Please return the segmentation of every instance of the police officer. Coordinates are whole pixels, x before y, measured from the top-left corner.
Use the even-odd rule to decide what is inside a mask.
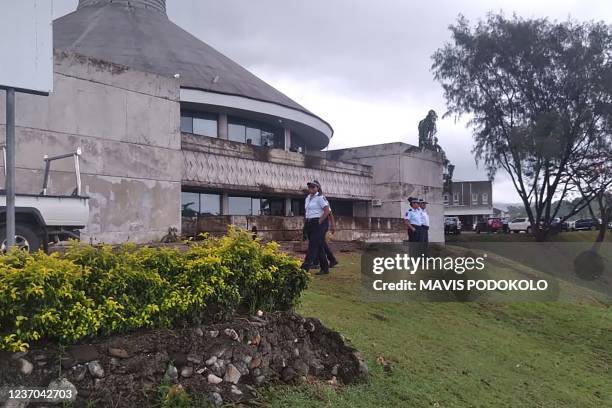
[[[410,207],[405,214],[404,220],[408,230],[409,242],[413,243],[421,241],[421,232],[422,220],[420,212],[420,206],[417,198],[409,197],[408,200]]]
[[[329,273],[329,265],[324,247],[325,241],[325,229],[323,225],[329,216],[330,212],[329,204],[327,200],[321,193],[321,184],[316,180],[311,180],[307,185],[309,193],[305,200],[305,226],[304,230],[308,240],[308,250],[302,268],[308,270],[318,263],[321,269],[316,275],[323,275]]]
[[[428,234],[430,221],[429,220],[429,216],[426,210],[426,205],[427,207],[428,202],[422,199],[419,199],[419,204],[421,211],[420,215],[422,220],[422,232],[421,241],[424,243],[423,248],[426,254],[427,251],[429,239],[428,241]]]

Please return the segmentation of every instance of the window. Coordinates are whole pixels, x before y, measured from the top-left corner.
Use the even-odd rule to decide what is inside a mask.
[[[181,199],[182,217],[186,217],[191,218],[199,216],[212,216],[221,214],[221,196],[218,194],[192,192],[182,192]]]
[[[444,205],[448,205],[449,203],[449,194],[444,194],[443,197],[443,201]]]
[[[252,215],[252,203],[250,197],[242,197],[230,196],[229,199],[228,215]]]
[[[479,194],[475,193],[470,194],[472,195],[472,204],[474,205],[478,204],[478,195]]]
[[[292,199],[291,202],[291,208],[290,215],[295,216],[304,216],[305,214],[305,210],[304,206],[306,201],[302,198],[299,199]]]
[[[330,200],[330,208],[335,216],[353,216],[353,202],[349,201],[337,200]]]
[[[205,112],[183,111],[181,114],[181,132],[191,133],[205,136],[214,137],[218,137],[218,128],[217,115]]]
[[[487,193],[483,193],[482,196],[482,204],[488,204],[488,195]]]
[[[296,152],[300,152],[304,153],[306,147],[304,142],[301,137],[292,132],[291,134],[290,141],[290,151]]]
[[[453,203],[456,205],[460,204],[459,203],[459,194],[457,193],[453,193]]]
[[[284,199],[280,198],[265,198],[251,197],[229,196],[229,215],[254,215],[256,216],[260,215],[285,216],[285,210]]]
[[[235,118],[229,118],[228,129],[228,136],[229,140],[237,142],[251,144],[257,146],[262,146],[283,148],[284,144],[281,132],[279,129],[275,129],[268,125],[262,123]]]

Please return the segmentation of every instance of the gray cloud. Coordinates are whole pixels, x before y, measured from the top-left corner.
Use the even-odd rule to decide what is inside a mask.
[[[441,88],[433,79],[430,70],[432,53],[450,39],[447,27],[454,22],[460,12],[473,21],[492,10],[529,17],[548,16],[552,19],[565,19],[570,16],[580,19],[612,19],[612,9],[607,0],[576,1],[572,0],[515,0],[509,5],[507,0],[443,0],[424,2],[401,0],[307,0],[221,0],[168,0],[168,14],[174,22],[244,66],[314,112],[330,121],[337,131],[330,148],[363,145],[386,141],[402,141],[416,144],[416,125],[431,107],[443,114],[445,106]],[[449,157],[457,165],[456,176],[462,179],[485,179],[485,172],[474,165],[470,132],[462,123],[456,124],[449,118],[439,123],[439,138]],[[494,200],[517,201],[516,196],[501,172],[495,184]],[[54,0],[57,17],[76,9],[77,0]],[[384,129],[384,134],[372,134],[375,129]],[[389,126],[379,126],[383,121]]]

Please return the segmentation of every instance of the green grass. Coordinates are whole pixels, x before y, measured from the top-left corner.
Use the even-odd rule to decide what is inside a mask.
[[[468,232],[457,235],[447,235],[445,238],[447,242],[487,242],[491,241],[500,242],[532,242],[535,240],[533,235],[524,233],[514,233],[510,234],[496,233],[485,233],[477,234],[472,232]],[[548,236],[547,242],[595,242],[599,231],[570,231]],[[604,241],[607,242],[612,242],[612,230],[607,230]]]
[[[323,323],[345,335],[354,346],[362,351],[370,367],[371,379],[367,384],[347,386],[337,390],[325,384],[314,384],[297,387],[279,386],[268,390],[262,402],[263,406],[280,407],[598,407],[612,406],[612,311],[609,305],[598,303],[550,303],[542,302],[497,304],[408,302],[402,303],[366,303],[360,297],[359,254],[339,256],[340,264],[329,277],[315,277],[298,311],[304,315],[321,318]],[[392,373],[384,372],[376,360],[380,356],[393,363]]]

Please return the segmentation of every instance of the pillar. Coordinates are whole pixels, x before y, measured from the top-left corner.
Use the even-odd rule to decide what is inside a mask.
[[[285,151],[289,151],[291,146],[291,132],[289,128],[284,128],[284,149]]]
[[[227,140],[228,138],[228,119],[227,114],[222,113],[218,115],[218,138],[220,139]]]

